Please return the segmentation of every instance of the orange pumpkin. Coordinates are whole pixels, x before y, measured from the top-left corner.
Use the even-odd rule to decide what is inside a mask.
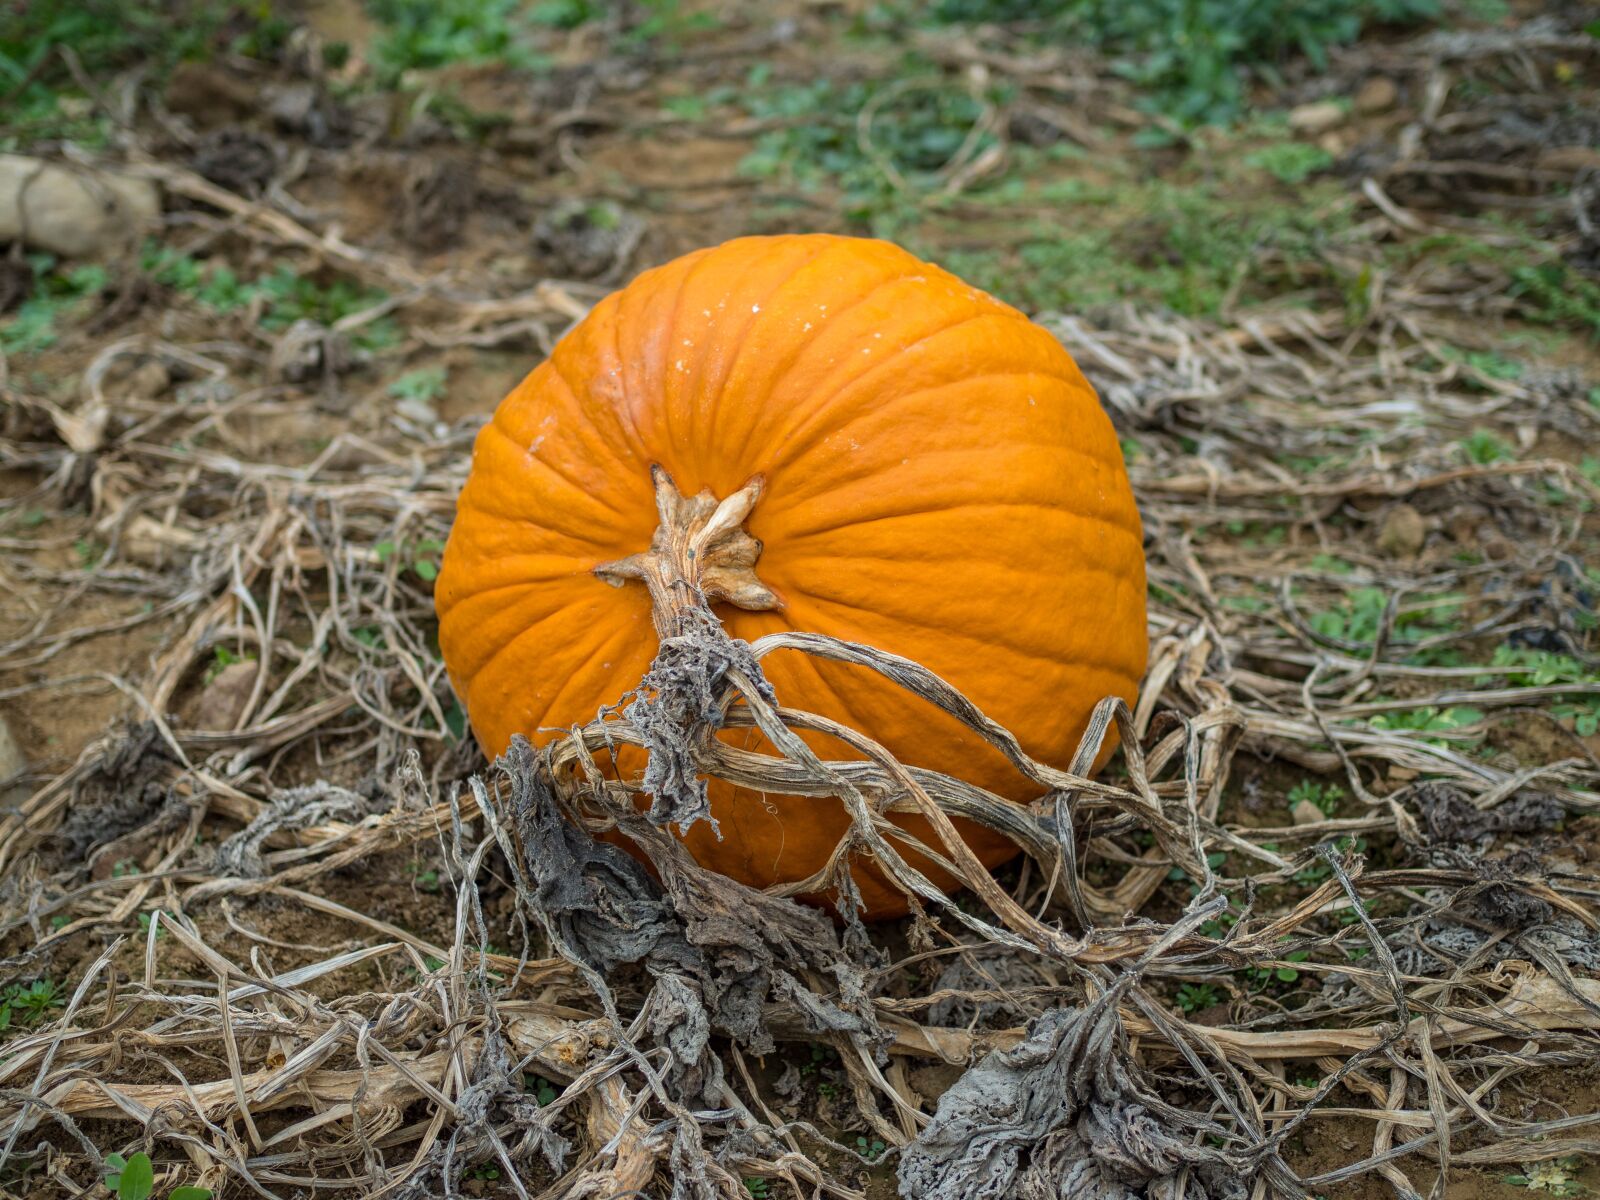
[[[743,522],[759,586],[715,590],[714,611],[737,639],[796,629],[863,643],[918,661],[967,695],[1041,760],[1065,767],[1097,701],[1111,694],[1132,702],[1148,654],[1141,526],[1112,425],[1062,345],[1016,310],[888,242],[821,235],[741,238],[652,269],[601,302],[503,402],[480,434],[435,588],[444,661],[481,745],[497,756],[520,731],[537,744],[590,719],[640,682],[658,648],[648,588],[601,571],[649,548],[659,523],[651,468],[664,467],[683,493],[728,497],[759,477],[762,491]],[[1021,802],[1037,793],[1002,757],[945,714],[868,670],[782,650],[763,661],[781,703],[837,719],[880,741],[904,763],[949,773]],[[700,864],[757,887],[806,879],[823,866],[849,825],[841,802],[751,792],[714,780],[709,800],[722,837],[701,821],[683,836]],[[869,863],[853,869],[871,919],[904,914],[907,902]],[[990,866],[1016,853],[1000,835],[958,820],[970,848]],[[855,757],[829,738],[806,736],[823,757]],[[755,731],[727,729],[718,736],[764,750]],[[921,817],[895,818],[937,847]]]

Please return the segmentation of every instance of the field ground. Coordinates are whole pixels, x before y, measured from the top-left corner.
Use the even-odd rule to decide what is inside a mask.
[[[163,215],[147,236],[69,256],[18,241],[0,265],[0,597],[0,771],[0,1191],[21,1197],[104,1195],[105,1156],[149,1154],[158,1198],[188,1186],[227,1196],[897,1196],[901,1154],[967,1064],[1047,1010],[1078,1011],[1098,989],[1125,989],[1082,1114],[1134,1132],[1093,1195],[1232,1196],[1245,1184],[1333,1197],[1579,1195],[1600,1181],[1600,9],[1569,3],[1027,4],[997,0],[766,3],[420,0],[48,5],[0,1],[0,151],[127,172],[159,185]],[[646,266],[738,234],[807,229],[889,236],[1028,311],[1071,349],[1116,421],[1147,529],[1153,653],[1134,732],[1148,761],[1113,760],[1102,795],[1075,794],[1076,862],[1050,836],[997,880],[1023,907],[1005,921],[981,898],[859,936],[688,880],[708,909],[677,913],[698,967],[618,968],[603,1002],[564,950],[583,920],[544,909],[492,839],[466,778],[485,772],[439,662],[430,586],[478,424],[590,303]],[[716,996],[754,987],[755,1027],[732,1030]],[[710,919],[725,902],[758,914],[733,933]]]

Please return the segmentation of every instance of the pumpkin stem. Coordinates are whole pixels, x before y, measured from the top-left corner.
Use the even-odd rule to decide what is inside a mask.
[[[649,550],[594,568],[595,576],[617,588],[632,580],[644,581],[652,600],[653,617],[659,637],[666,638],[679,633],[680,614],[686,609],[724,602],[749,611],[780,608],[780,599],[757,578],[754,568],[763,546],[743,529],[743,523],[761,494],[765,480],[759,475],[719,502],[708,489],[686,498],[665,469],[656,464],[652,469],[659,521]]]

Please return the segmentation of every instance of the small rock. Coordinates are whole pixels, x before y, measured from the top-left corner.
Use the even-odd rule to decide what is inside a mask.
[[[1296,802],[1290,809],[1293,823],[1297,826],[1306,826],[1319,824],[1327,819],[1326,814],[1311,801],[1303,799]]]
[[[1310,136],[1318,136],[1344,124],[1348,116],[1343,106],[1333,100],[1325,100],[1299,105],[1290,111],[1288,122],[1291,130]]]
[[[1366,80],[1357,91],[1354,98],[1354,107],[1357,113],[1370,116],[1383,113],[1393,109],[1398,101],[1398,87],[1392,79],[1384,76],[1375,76]]]
[[[147,400],[155,399],[165,393],[171,385],[170,374],[164,363],[157,359],[151,359],[144,362],[133,371],[128,381],[128,390],[135,398]]]
[[[1334,159],[1341,160],[1345,158],[1351,148],[1352,135],[1353,131],[1349,130],[1329,132],[1316,139],[1317,146]]]
[[[238,661],[223,667],[206,686],[195,707],[193,720],[194,728],[209,730],[224,731],[233,729],[243,711],[253,689],[259,665],[252,661]]]
[[[7,721],[0,716],[0,785],[27,769],[28,762]]]
[[[1463,505],[1456,508],[1447,518],[1447,530],[1452,539],[1458,543],[1469,544],[1476,541],[1488,512],[1482,505]]]
[[[1399,504],[1389,510],[1384,519],[1377,540],[1378,549],[1390,558],[1413,558],[1422,548],[1426,535],[1426,522],[1420,513],[1409,504]]]
[[[161,209],[160,191],[153,182],[112,171],[57,164],[26,156],[0,154],[0,242],[19,241],[34,249],[70,257],[96,256],[134,242],[158,219]]]
[[[1230,1023],[1231,1007],[1229,1003],[1223,1002],[1209,1006],[1194,1013],[1188,1018],[1191,1024],[1215,1028],[1224,1026]]]
[[[304,129],[317,104],[317,92],[313,83],[297,82],[268,89],[265,95],[267,112],[280,127],[293,132]]]
[[[1488,561],[1510,561],[1518,557],[1519,549],[1503,532],[1493,525],[1487,523],[1480,527],[1478,544],[1481,552]]]

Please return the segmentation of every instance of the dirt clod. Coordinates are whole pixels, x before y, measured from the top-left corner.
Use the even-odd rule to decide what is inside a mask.
[[[1314,137],[1324,134],[1344,124],[1348,118],[1347,110],[1335,100],[1313,102],[1297,106],[1290,111],[1288,121],[1290,129],[1305,136]]]
[[[0,154],[0,243],[18,241],[35,250],[75,257],[97,257],[132,244],[155,224],[161,210],[160,193],[155,183],[113,169],[67,166],[16,154]]]
[[[245,708],[259,673],[259,668],[254,662],[242,661],[228,664],[206,683],[195,705],[192,722],[195,728],[217,730],[232,729]]]
[[[1394,80],[1386,76],[1375,76],[1365,80],[1355,94],[1353,103],[1356,112],[1368,116],[1383,114],[1393,109],[1399,100],[1399,90]]]
[[[1427,521],[1415,508],[1408,504],[1397,504],[1386,513],[1379,531],[1377,542],[1379,550],[1389,558],[1409,558],[1419,554],[1424,544],[1427,532]]]

